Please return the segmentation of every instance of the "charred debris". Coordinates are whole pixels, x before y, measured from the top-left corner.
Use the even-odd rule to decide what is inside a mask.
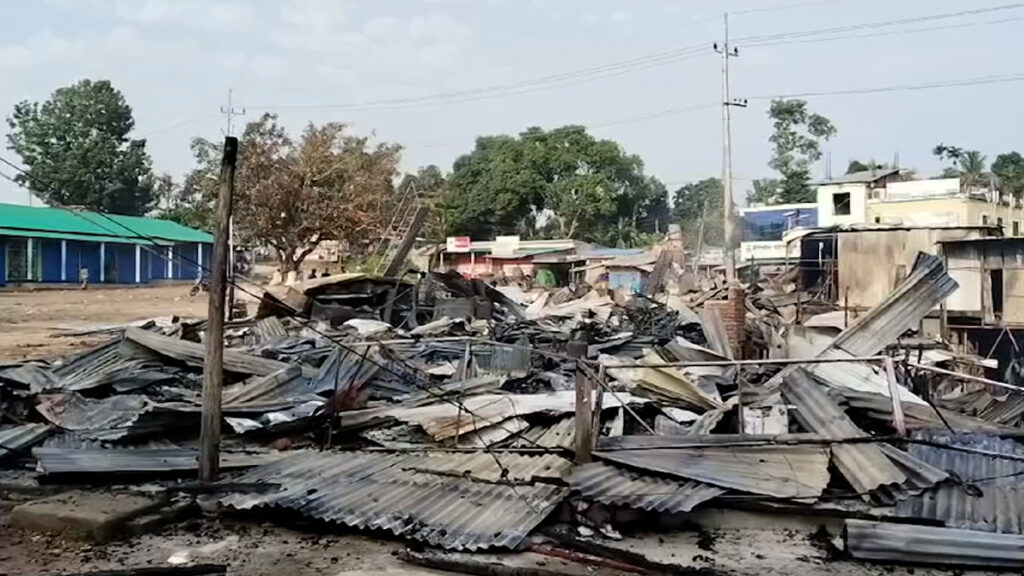
[[[795,289],[794,272],[733,287],[669,264],[636,294],[610,293],[584,286],[541,290],[515,284],[493,285],[448,271],[403,279],[347,274],[267,292],[254,318],[228,322],[224,360],[222,481],[213,485],[196,485],[204,321],[159,319],[110,331],[110,342],[73,356],[0,367],[0,461],[4,475],[30,486],[156,482],[169,494],[201,500],[208,509],[257,515],[285,509],[310,519],[397,536],[441,549],[433,555],[525,550],[597,550],[654,516],[680,525],[702,509],[743,510],[767,514],[826,516],[843,527],[832,535],[848,557],[876,561],[1024,568],[1024,448],[1018,443],[1024,414],[1023,390],[997,380],[990,360],[951,351],[942,341],[919,332],[921,321],[957,288],[938,258],[922,254],[902,284],[882,304],[857,317]],[[599,557],[637,567],[642,559]]]

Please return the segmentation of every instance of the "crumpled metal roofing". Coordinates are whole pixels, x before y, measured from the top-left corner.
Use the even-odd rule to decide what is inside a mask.
[[[222,394],[222,409],[225,413],[252,412],[264,412],[288,409],[311,401],[323,403],[323,399],[314,393],[308,378],[303,377],[299,366],[293,365],[281,371],[265,376],[256,377],[225,387]]]
[[[554,414],[567,413],[575,411],[575,391],[569,390],[535,394],[484,394],[467,398],[460,404],[456,402],[440,402],[429,405],[409,408],[399,407],[389,409],[383,414],[405,422],[418,424],[431,436],[439,440],[470,432],[479,428],[498,424],[510,418],[542,412]],[[646,403],[650,400],[625,393],[606,393],[602,397],[602,408],[620,407],[624,403]]]
[[[899,503],[896,510],[898,516],[939,520],[949,527],[994,532],[1020,534],[1024,533],[1024,462],[917,444],[911,444],[908,450],[910,454],[936,467],[954,473],[964,482],[980,489],[980,494],[972,494],[962,485],[953,483],[940,485]],[[1005,440],[993,435],[978,433],[954,433],[941,430],[916,432],[914,437],[949,445],[971,448],[989,452],[1024,457],[1024,447],[1012,440]]]
[[[841,444],[832,445],[833,463],[857,492],[868,498],[868,492],[881,488],[918,489],[933,485],[934,481],[929,480],[943,477],[941,472],[914,458],[900,458],[902,465],[917,470],[909,476],[895,464],[879,445],[869,443]],[[847,439],[867,436],[830,397],[821,386],[812,380],[801,367],[791,371],[784,377],[781,389],[784,400],[797,408],[791,414],[805,429],[831,439]]]
[[[777,497],[812,498],[820,496],[829,481],[829,450],[826,446],[805,444],[800,445],[724,446],[706,445],[706,447],[603,451],[593,452],[596,457],[634,468],[638,468],[751,493],[764,494]]]
[[[106,448],[100,447],[80,448],[39,447],[32,450],[32,455],[37,459],[39,471],[45,474],[130,474],[178,472],[198,469],[198,450],[194,448]],[[281,459],[285,454],[272,452],[262,453],[239,453],[223,451],[220,455],[220,468],[225,469],[252,467]]]
[[[65,364],[55,367],[52,371],[56,381],[54,388],[77,391],[90,389],[105,385],[110,385],[120,392],[137,389],[156,383],[175,379],[175,371],[162,363],[148,358],[136,357],[122,348],[120,340],[114,340],[73,357]]]
[[[943,564],[957,566],[977,566],[1015,568],[1024,568],[1024,540],[1019,536],[950,528],[868,521],[850,519],[845,522],[844,537],[846,550],[855,558],[918,564]]]
[[[913,267],[905,280],[887,298],[858,319],[856,323],[837,337],[832,346],[846,351],[855,356],[870,356],[878,353],[907,330],[916,326],[925,315],[958,288],[958,284],[947,272],[943,260],[936,256],[919,251]]]
[[[31,423],[0,430],[0,460],[10,455],[15,455],[19,452],[28,448],[41,441],[54,429],[50,424]]]
[[[699,504],[723,494],[726,490],[717,486],[690,480],[683,481],[638,474],[610,465],[598,462],[576,466],[572,469],[567,480],[574,491],[578,491],[585,498],[608,504],[659,512],[674,513],[688,512]]]
[[[174,404],[158,404],[141,395],[117,395],[102,399],[85,398],[74,391],[61,394],[42,395],[36,409],[47,420],[64,429],[74,431],[84,438],[99,440],[114,440],[131,437],[138,437],[151,433],[165,431],[169,428],[197,420],[199,412],[196,407]]]
[[[277,491],[232,494],[220,500],[223,504],[238,509],[274,506],[295,510],[308,516],[357,528],[386,530],[394,534],[450,549],[515,548],[554,508],[568,492],[567,488],[543,483],[528,483],[536,477],[561,478],[572,464],[556,455],[531,456],[511,453],[491,454],[485,452],[449,453],[316,452],[296,455],[249,471],[231,482],[278,485]]]

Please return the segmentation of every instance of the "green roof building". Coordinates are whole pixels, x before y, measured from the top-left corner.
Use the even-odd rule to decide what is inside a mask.
[[[189,280],[197,278],[209,265],[213,239],[212,235],[165,220],[133,216],[115,215],[72,209],[0,204],[0,286],[25,283],[80,283],[84,280],[92,283],[142,284],[157,280]]]

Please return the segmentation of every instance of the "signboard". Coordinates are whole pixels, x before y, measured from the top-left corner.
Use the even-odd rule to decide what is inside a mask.
[[[470,237],[466,236],[461,236],[457,237],[447,237],[446,242],[446,251],[450,253],[466,253],[470,252],[472,242]]]

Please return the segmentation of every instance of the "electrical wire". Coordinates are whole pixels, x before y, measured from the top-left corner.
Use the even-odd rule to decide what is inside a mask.
[[[973,86],[1016,82],[1024,80],[1024,73],[1014,73],[1003,75],[993,75],[971,78],[931,82],[918,84],[904,84],[876,87],[856,88],[828,91],[813,91],[751,96],[746,100],[770,100],[779,99],[850,95],[902,91],[913,91],[955,87]]]
[[[854,35],[836,36],[798,40],[782,40],[775,42],[754,43],[753,47],[765,47],[781,45],[794,45],[838,41],[853,39],[871,38],[895,35],[903,35],[983,26],[996,25],[1021,21],[1023,18],[1007,18],[997,20],[956,24],[906,30],[897,30]]]

